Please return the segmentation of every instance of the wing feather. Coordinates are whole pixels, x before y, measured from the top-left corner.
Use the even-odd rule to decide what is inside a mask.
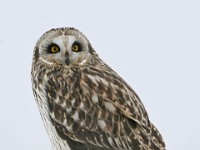
[[[131,119],[135,121],[139,124],[144,125],[146,126],[149,122],[148,114],[147,113],[144,106],[141,101],[137,94],[134,91],[123,79],[110,68],[109,67],[109,71],[106,70],[108,70],[107,65],[103,65],[99,68],[93,67],[91,66],[82,70],[82,76],[80,81],[83,89],[88,88],[92,89],[97,92],[99,97],[100,97],[106,101],[111,102],[115,107],[119,108],[124,115]],[[93,82],[93,78],[95,78],[95,82]],[[94,76],[91,79],[90,76]],[[86,86],[88,87],[83,87]]]

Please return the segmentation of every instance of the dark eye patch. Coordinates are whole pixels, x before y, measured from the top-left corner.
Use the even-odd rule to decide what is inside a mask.
[[[60,51],[60,48],[57,44],[54,43],[50,44],[47,48],[47,52],[51,54],[56,53]]]
[[[82,46],[79,42],[75,41],[72,46],[71,49],[72,51],[77,52],[81,52],[82,50]]]

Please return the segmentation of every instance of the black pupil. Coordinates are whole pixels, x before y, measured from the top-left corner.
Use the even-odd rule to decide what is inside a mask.
[[[49,45],[47,51],[48,49],[48,53],[54,53],[60,51],[60,49],[58,45],[53,43]]]
[[[82,47],[80,43],[76,42],[74,42],[72,48],[74,45],[75,49],[77,49],[76,53],[77,52],[78,52],[82,51]],[[77,47],[79,48],[76,48]]]

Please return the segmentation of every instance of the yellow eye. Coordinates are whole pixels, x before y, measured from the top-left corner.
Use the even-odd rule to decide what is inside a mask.
[[[53,54],[51,53],[56,53],[60,51],[60,47],[56,44],[52,43],[53,44],[49,45],[47,51],[48,49],[48,53]]]
[[[71,50],[75,52],[79,52],[82,51],[82,46],[79,42],[75,41],[72,46],[71,49]]]
[[[59,47],[55,46],[54,45],[51,49],[52,52],[54,53],[59,51]]]
[[[73,45],[72,48],[73,51],[78,52],[79,50],[79,49],[78,45]]]

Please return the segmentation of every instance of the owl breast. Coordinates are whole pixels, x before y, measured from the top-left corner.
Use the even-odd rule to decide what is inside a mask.
[[[46,130],[52,144],[52,146],[53,150],[70,150],[66,141],[64,140],[58,135],[54,125],[53,126],[52,121],[49,111],[50,113],[50,107],[49,103],[48,98],[49,92],[47,92],[47,85],[51,79],[51,77],[55,76],[59,71],[60,73],[60,69],[57,69],[49,70],[48,66],[36,64],[35,65],[32,69],[32,87],[34,96],[39,108],[40,113]]]
[[[115,149],[131,149],[123,142],[119,144],[119,141],[127,141],[127,138],[119,135],[123,132],[120,128],[120,117],[118,113],[109,113],[117,110],[115,107],[109,103],[104,103],[104,100],[99,97],[95,90],[90,87],[95,79],[91,76],[88,76],[87,80],[83,81],[83,77],[81,73],[82,69],[72,68],[74,69],[55,69],[49,70],[43,69],[46,67],[41,67],[40,73],[34,74],[33,79],[33,83],[37,80],[40,84],[33,84],[34,94],[36,99],[40,110],[45,127],[56,150],[60,149],[57,147],[62,147],[62,150],[67,149],[68,145],[73,149],[92,149],[104,150]],[[82,145],[82,143],[89,143],[89,147],[85,145]],[[75,145],[79,146],[74,148],[74,144]],[[80,141],[75,143],[74,141]],[[107,106],[108,110],[105,106]],[[95,145],[99,145],[98,147]]]

